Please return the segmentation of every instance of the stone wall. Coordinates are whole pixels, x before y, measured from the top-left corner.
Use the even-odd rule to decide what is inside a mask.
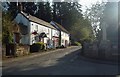
[[[16,56],[20,56],[27,55],[30,53],[30,46],[26,45],[16,45]]]
[[[28,45],[22,45],[16,44],[15,49],[15,56],[21,56],[28,55],[30,52],[30,46]],[[2,46],[2,56],[3,58],[6,57],[6,47],[4,46]],[[13,55],[8,55],[11,56]]]
[[[87,44],[87,46],[85,45],[84,51],[84,55],[90,57],[98,58],[98,48],[96,44]]]
[[[101,48],[99,45],[98,47],[96,43],[91,44],[87,43],[85,43],[84,46],[84,56],[94,58],[105,60],[109,60],[118,61],[118,58],[120,55],[118,52],[118,48],[117,45],[111,46],[111,44],[107,43],[105,46],[105,48]]]

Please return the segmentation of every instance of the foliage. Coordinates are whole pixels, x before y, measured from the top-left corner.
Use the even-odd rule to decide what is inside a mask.
[[[44,43],[42,42],[38,42],[34,44],[39,45],[41,50],[45,49],[44,48]]]
[[[84,16],[90,20],[91,21],[91,25],[93,29],[94,33],[94,35],[98,38],[96,39],[102,38],[98,35],[101,33],[101,25],[102,21],[105,21],[101,18],[103,18],[103,12],[105,8],[105,3],[101,3],[97,2],[97,3],[92,5],[92,7],[88,8],[87,9]],[[100,33],[99,34],[99,32],[100,32]]]
[[[86,19],[85,20],[81,20],[81,22],[78,21],[78,22],[74,24],[74,26],[70,29],[72,29],[71,34],[75,36],[72,36],[77,38],[77,41],[81,41],[79,40],[84,41],[86,39],[88,39],[92,41],[93,41],[95,37],[94,37],[92,29],[90,22]]]
[[[13,24],[11,18],[11,13],[9,12],[4,13],[6,12],[1,13],[3,14],[2,21],[2,42],[3,44],[7,43],[11,43],[13,41],[12,28]]]
[[[51,13],[52,9],[49,2],[37,2],[37,6],[38,10],[36,11],[35,16],[48,22],[50,22],[52,19],[52,11]]]
[[[81,43],[77,42],[75,42],[75,45],[80,46],[81,46]]]
[[[87,18],[92,22],[92,26],[97,39],[99,42],[102,40],[102,35],[103,35],[102,31],[104,30],[102,30],[104,27],[104,22],[106,26],[107,40],[109,40],[112,42],[110,43],[115,42],[117,43],[118,41],[118,3],[116,2],[108,2],[106,3],[99,3],[93,4],[91,8],[89,9],[87,9],[85,16]]]
[[[86,18],[85,20],[84,18],[81,12],[82,12],[81,9],[81,5],[77,2],[61,2],[63,3],[58,2],[54,2],[53,5],[53,20],[60,24],[64,27],[70,32],[72,39],[73,41],[73,39],[77,41],[86,39],[90,39],[92,40],[94,39],[93,30],[92,32],[91,22]]]
[[[82,13],[81,6],[78,2],[52,2],[52,4],[49,3],[51,2],[36,2],[36,3],[34,2],[18,2],[18,6],[17,5],[17,1],[16,3],[14,2],[15,3],[10,2],[9,5],[9,10],[13,11],[12,12],[16,10],[16,14],[18,10],[15,8],[19,6],[20,3],[23,5],[23,11],[37,17],[46,21],[49,22],[52,20],[60,24],[66,29],[70,32],[72,39],[73,40],[78,41],[87,39],[94,40],[93,29],[92,31],[91,23],[88,18],[84,18]],[[14,10],[13,8],[14,6]]]
[[[7,3],[9,7],[7,13],[10,13],[8,14],[12,16],[9,17],[13,20],[16,16],[18,12],[17,3],[15,2],[6,2],[6,5]],[[3,16],[4,16],[4,15],[3,14]]]
[[[44,43],[42,42],[36,42],[38,43],[34,43],[30,48],[30,51],[33,52],[37,52],[44,49]]]
[[[53,5],[53,20],[60,24],[64,27],[69,31],[70,31],[70,27],[74,26],[74,23],[80,18],[82,18],[81,10],[80,12],[77,7],[78,7],[79,4],[79,9],[81,8],[80,4],[76,3],[78,2],[72,2],[74,3],[70,2],[61,2],[63,3],[58,2],[54,2]]]

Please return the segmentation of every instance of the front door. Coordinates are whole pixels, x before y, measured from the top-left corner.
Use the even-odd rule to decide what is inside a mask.
[[[66,39],[65,41],[65,47],[69,46],[68,45],[68,41]]]
[[[20,43],[20,33],[14,33],[14,42],[16,43]]]

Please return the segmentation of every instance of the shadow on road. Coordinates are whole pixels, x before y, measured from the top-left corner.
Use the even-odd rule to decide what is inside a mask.
[[[98,65],[97,69],[94,65],[94,63],[98,63],[99,64],[99,62],[94,61],[90,59],[85,58],[79,55],[80,54],[80,50],[78,50],[76,51],[65,55],[61,58],[56,59],[55,61],[49,60],[45,62],[43,62],[43,65],[41,65],[38,63],[34,63],[30,65],[23,66],[19,65],[5,69],[3,71],[3,75],[95,75],[93,74],[102,75],[106,74],[109,75],[113,75],[118,73],[118,69],[117,71],[115,67],[114,69],[112,68],[111,70],[107,69],[110,71],[105,73],[104,70],[104,66],[101,70],[101,67],[99,67],[100,65]],[[100,70],[97,72],[95,71]]]

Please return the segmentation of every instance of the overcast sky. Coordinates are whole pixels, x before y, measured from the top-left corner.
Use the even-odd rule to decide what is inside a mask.
[[[79,0],[79,3],[84,6],[83,7],[84,9],[86,6],[89,7],[92,5],[90,4],[95,4],[97,2],[101,2],[99,3],[104,2],[116,2],[120,1],[120,0]]]
[[[92,4],[94,4],[98,2],[100,2],[101,4],[102,0],[80,0],[79,2],[82,6],[82,8],[83,12],[84,12],[86,8],[90,8]]]
[[[89,8],[92,6],[90,5],[97,3],[98,2],[102,3],[100,2],[116,2],[120,1],[120,0],[79,0],[79,2],[82,6],[82,9],[84,13],[86,9],[86,7]]]

